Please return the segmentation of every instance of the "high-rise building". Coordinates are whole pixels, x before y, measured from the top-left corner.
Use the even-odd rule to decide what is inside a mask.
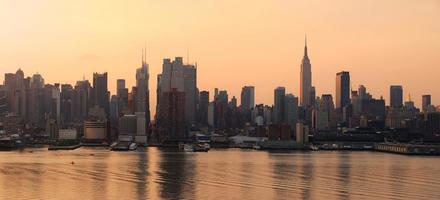
[[[245,116],[245,120],[246,122],[250,122],[251,121],[251,117],[252,111],[255,105],[255,87],[253,86],[245,86],[242,88],[241,95],[241,109]]]
[[[61,85],[60,102],[60,107],[61,121],[60,123],[62,126],[70,124],[73,120],[74,114],[74,110],[73,110],[75,106],[74,103],[74,92],[73,87],[69,84],[63,84]]]
[[[108,118],[109,114],[109,100],[110,100],[108,88],[108,79],[107,72],[106,72],[102,74],[96,73],[93,74],[93,104],[94,106],[98,106],[104,109],[107,116]]]
[[[173,62],[168,58],[163,60],[163,65],[162,74],[158,76],[158,95],[159,95],[157,107],[157,123],[160,133],[159,138],[161,142],[178,142],[186,139],[185,116],[186,103],[185,102],[186,98],[185,89],[185,72],[183,65],[183,61],[181,57],[177,57]]]
[[[136,142],[143,144],[146,144],[147,140],[147,136],[150,120],[149,96],[149,65],[147,64],[143,54],[142,61],[142,66],[136,70],[136,86],[135,105],[135,114],[137,117],[138,122],[137,125],[137,131]]]
[[[423,95],[422,98],[422,109],[423,111],[427,111],[429,106],[431,106],[431,95]]]
[[[186,140],[185,117],[185,96],[184,92],[177,91],[177,88],[174,88],[170,91],[162,92],[158,122],[160,129],[160,133],[159,137],[160,141],[166,143],[170,143],[182,141]]]
[[[348,71],[343,71],[336,74],[336,103],[335,107],[338,108],[342,109],[341,110],[346,106],[350,104],[350,76]]]
[[[18,116],[25,117],[26,117],[27,111],[27,104],[26,83],[23,72],[20,68],[15,74],[9,73],[5,74],[5,86],[7,87],[8,93],[8,111]]]
[[[311,65],[310,60],[308,56],[307,45],[307,41],[305,41],[304,54],[301,65],[300,80],[300,105],[305,108],[305,107],[309,107],[310,99],[310,90],[312,87],[312,78]]]
[[[118,122],[119,116],[119,112],[118,107],[119,109],[118,103],[119,105],[118,97],[116,95],[112,95],[110,99],[109,110],[109,118],[112,126]]]
[[[403,90],[401,85],[391,85],[390,88],[390,106],[396,108],[404,107],[403,106]]]
[[[6,116],[7,112],[8,114],[7,99],[7,91],[5,86],[4,85],[0,85],[0,118]]]
[[[332,130],[336,128],[336,118],[334,105],[332,95],[330,94],[323,94],[320,99],[319,104],[316,108],[314,108],[312,116],[312,129],[315,131],[319,131],[323,130],[327,131]]]
[[[87,117],[90,106],[90,102],[91,94],[90,96],[91,90],[91,86],[88,80],[84,80],[80,81],[77,81],[75,87],[75,102],[74,106],[75,106],[74,112],[75,117],[75,121],[81,122]]]
[[[196,120],[197,100],[198,96],[197,81],[197,66],[186,64],[187,65],[183,65],[184,80],[185,100],[185,120],[187,124],[191,124],[195,122]]]
[[[126,84],[125,79],[117,79],[117,88],[116,92],[119,97],[119,94],[120,90],[124,89],[126,88]]]
[[[43,94],[44,80],[40,74],[34,74],[30,82],[30,87],[27,93],[28,106],[28,110],[26,118],[28,123],[33,127],[39,127],[41,128],[45,126],[45,122],[44,113],[44,98]]]
[[[276,124],[280,124],[285,122],[285,113],[284,115],[285,109],[285,88],[283,87],[279,87],[274,90],[274,109],[273,113],[274,117],[274,123]]]
[[[242,109],[253,109],[255,105],[255,87],[253,86],[245,86],[242,88],[241,95],[241,105]]]
[[[201,91],[199,97],[199,123],[204,126],[208,125],[208,116],[209,100],[209,91]]]
[[[228,108],[229,98],[228,94],[226,90],[217,91],[216,99],[214,101],[215,110],[214,111],[214,127],[220,129],[226,128],[227,124],[226,122],[227,120],[227,112]]]
[[[284,114],[285,115],[284,117],[285,123],[289,125],[290,126],[292,130],[294,130],[297,122],[298,110],[298,98],[296,97],[292,94],[287,94],[286,96],[285,94],[284,104],[285,102],[284,109],[285,109]]]
[[[49,85],[51,84],[46,84],[44,88],[43,94],[44,100],[44,115],[46,119],[53,119],[57,121],[57,122],[60,121],[60,106],[61,108],[60,101],[60,91],[59,84]]]

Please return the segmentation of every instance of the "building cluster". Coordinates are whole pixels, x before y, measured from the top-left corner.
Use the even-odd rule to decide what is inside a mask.
[[[157,102],[155,115],[150,115],[149,66],[143,54],[141,66],[135,71],[136,85],[130,88],[126,86],[124,79],[117,79],[116,94],[111,94],[108,89],[108,73],[94,73],[92,83],[85,79],[77,81],[75,85],[65,84],[47,84],[39,73],[27,78],[21,69],[14,73],[5,73],[4,84],[0,86],[0,134],[9,135],[15,134],[37,138],[57,139],[61,137],[75,137],[86,143],[108,143],[114,141],[133,141],[140,144],[173,144],[189,140],[195,132],[211,135],[261,137],[270,140],[295,140],[301,143],[307,143],[314,135],[355,133],[359,130],[374,132],[401,132],[414,134],[423,138],[429,138],[440,136],[440,109],[431,104],[431,95],[422,95],[422,108],[416,108],[410,97],[405,102],[402,85],[390,85],[390,101],[388,105],[382,97],[374,98],[363,84],[356,90],[351,89],[350,74],[347,70],[336,74],[335,94],[324,94],[317,96],[315,88],[312,84],[312,68],[306,44],[304,50],[304,54],[300,67],[300,92],[299,96],[288,93],[284,87],[274,88],[274,105],[256,104],[255,99],[256,91],[254,86],[244,86],[241,91],[240,104],[235,96],[231,98],[226,90],[215,89],[212,100],[209,91],[199,91],[197,84],[197,64],[184,63],[182,57],[177,57],[173,60],[167,58],[163,60],[162,73],[157,76]]]

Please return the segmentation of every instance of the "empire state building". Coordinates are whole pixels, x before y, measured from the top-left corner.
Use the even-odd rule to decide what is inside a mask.
[[[305,40],[304,54],[301,65],[300,80],[300,105],[304,107],[309,107],[311,102],[310,91],[312,88],[312,81],[311,64],[308,56],[307,47],[307,40]]]

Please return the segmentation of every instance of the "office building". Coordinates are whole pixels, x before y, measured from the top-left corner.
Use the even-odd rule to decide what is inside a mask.
[[[390,106],[396,108],[404,107],[403,106],[403,90],[401,85],[394,85],[390,86]]]
[[[302,107],[306,107],[311,106],[310,103],[310,91],[312,87],[312,78],[311,65],[310,60],[308,56],[307,45],[307,41],[305,41],[304,51],[304,55],[301,63],[300,76],[300,104]]]
[[[336,103],[335,107],[341,109],[350,104],[350,77],[349,72],[345,71],[343,71],[336,74]]]
[[[208,124],[208,110],[210,102],[209,99],[209,91],[201,91],[199,97],[199,110],[198,114],[199,118],[199,123],[203,126],[207,126]]]
[[[246,122],[251,122],[251,115],[255,105],[255,87],[253,86],[245,86],[242,88],[241,95],[241,104],[240,106],[244,116]]]
[[[273,113],[274,117],[274,124],[281,124],[285,122],[285,113],[284,115],[285,109],[285,88],[283,87],[279,87],[274,90],[274,109]]]
[[[431,95],[423,95],[422,98],[422,109],[425,113],[428,109],[430,105],[431,107]]]
[[[108,77],[107,73],[101,73],[103,74],[95,73],[93,75],[93,91],[92,95],[93,103],[94,106],[98,106],[104,109],[107,117],[108,117],[109,113],[109,102],[110,98],[108,88]]]
[[[298,119],[297,120],[298,112],[298,97],[296,97],[292,94],[287,94],[286,96],[285,94],[284,105],[285,103],[284,108],[284,123],[285,123],[290,126],[292,130],[294,130]]]

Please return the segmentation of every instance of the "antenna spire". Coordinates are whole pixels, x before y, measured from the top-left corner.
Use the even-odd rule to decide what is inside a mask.
[[[305,33],[305,45],[307,48],[307,35]]]
[[[144,61],[146,62],[146,58],[147,54],[146,53],[147,49],[146,45],[147,47],[146,42],[144,42],[144,50],[145,48],[144,53],[144,58],[145,60]]]
[[[307,35],[305,35],[305,42],[304,53],[304,57],[307,58],[308,58],[307,45]]]

